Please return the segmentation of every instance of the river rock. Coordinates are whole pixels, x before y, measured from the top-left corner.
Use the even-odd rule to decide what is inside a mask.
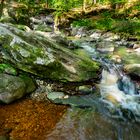
[[[98,42],[96,45],[97,51],[104,53],[106,53],[113,52],[115,47],[116,47],[115,44],[109,41],[101,41],[103,42]]]
[[[70,40],[66,40],[68,39],[64,36],[61,36],[53,32],[48,32],[36,31],[37,34],[43,35],[43,36],[48,38],[52,40],[54,40],[52,41],[62,46],[66,47],[70,49],[75,49],[79,48],[79,45],[78,45],[72,41]]]
[[[140,44],[134,44],[133,46],[133,50],[134,49],[140,48]]]
[[[79,37],[86,37],[88,34],[87,28],[85,27],[72,27],[72,31],[71,32],[72,36]]]
[[[111,57],[111,61],[112,60],[116,63],[121,63],[122,61],[120,56],[118,55],[114,55]]]
[[[54,22],[53,16],[51,15],[49,15],[45,17],[44,20],[46,24],[53,24]]]
[[[31,17],[30,19],[33,24],[46,24],[44,23],[49,24],[53,24],[54,22],[53,17],[50,15],[46,16],[45,16]]]
[[[103,35],[102,36],[103,40],[108,41],[116,41],[120,40],[120,36],[110,32],[108,32]]]
[[[23,75],[19,77],[6,74],[0,74],[0,102],[8,104],[16,100],[21,98],[25,95],[30,93],[34,91],[36,88],[35,84],[32,79],[26,76],[23,76]]]
[[[51,101],[57,104],[61,104],[73,106],[78,107],[91,107],[95,106],[95,98],[94,94],[85,95],[81,95],[75,96],[76,95],[70,96],[66,95],[60,92],[59,94],[58,92],[53,94],[51,92],[48,96],[48,97]]]
[[[77,27],[70,27],[72,28],[71,35],[74,36],[77,34],[79,28]]]
[[[53,30],[53,18],[50,16],[45,16],[47,17],[43,16],[39,16],[41,17],[32,17],[30,18],[31,24],[33,29],[36,30],[47,32],[52,32]]]
[[[78,89],[80,93],[85,94],[87,94],[92,93],[93,89],[94,88],[90,86],[86,86],[82,85],[84,86],[79,86],[79,89]]]
[[[140,78],[140,64],[128,64],[130,65],[126,65],[124,69],[129,73],[132,74],[138,75]]]
[[[34,17],[30,17],[30,20],[32,24],[43,24],[44,22],[43,21],[39,19]]]
[[[66,95],[62,92],[51,92],[47,94],[48,99],[53,100],[58,99],[56,98],[60,99],[63,99],[65,96]]]
[[[140,48],[138,48],[134,50],[139,56],[140,54]]]
[[[17,68],[21,70],[35,75],[43,78],[47,78],[53,80],[57,80],[65,82],[74,81],[84,81],[93,78],[97,77],[97,73],[98,73],[100,69],[98,63],[93,61],[88,57],[78,55],[67,47],[66,45],[62,45],[53,39],[50,38],[42,35],[40,35],[35,32],[28,32],[22,31],[18,29],[11,25],[4,24],[0,24],[0,44],[2,44],[1,49],[2,56],[5,61],[9,61],[10,62]]]
[[[90,38],[95,39],[100,39],[101,38],[101,34],[103,33],[100,32],[95,32],[91,34],[90,37]]]

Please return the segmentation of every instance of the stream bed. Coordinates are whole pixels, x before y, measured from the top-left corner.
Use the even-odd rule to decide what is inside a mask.
[[[66,140],[70,140],[68,139],[75,140],[139,140],[140,136],[140,132],[139,125],[138,123],[134,123],[127,121],[126,122],[110,118],[111,117],[106,117],[106,116],[96,111],[94,107],[94,109],[86,109],[72,108],[67,110],[63,117],[53,130],[47,137],[48,140],[62,140],[60,139]]]
[[[92,78],[96,75],[91,84],[92,87],[88,88],[89,93],[87,92],[82,92],[78,95],[74,92],[72,86],[68,85],[70,92],[59,91],[51,89],[49,90],[42,90],[42,95],[39,91],[38,93],[41,97],[44,94],[45,99],[42,101],[33,100],[32,96],[28,95],[25,99],[17,101],[7,105],[0,104],[0,136],[5,136],[13,140],[139,140],[140,138],[140,85],[138,90],[137,82],[135,82],[123,71],[124,65],[139,66],[139,60],[140,56],[138,50],[136,56],[131,47],[130,51],[126,46],[119,45],[115,42],[106,40],[86,38],[86,40],[82,40],[83,38],[73,38],[70,43],[63,44],[62,49],[60,43],[56,44],[50,40],[45,40],[45,36],[32,36],[33,44],[30,45],[18,37],[15,42],[15,34],[12,43],[8,42],[14,47],[14,43],[19,43],[19,49],[21,44],[27,47],[23,52],[22,48],[18,54],[12,62],[16,64],[22,62],[16,60],[23,58],[23,63],[29,65],[23,65],[24,70],[26,71],[44,78],[45,87],[47,88],[46,80],[50,75],[50,79],[58,80],[69,80],[68,84],[77,81],[77,77],[80,82],[88,78]],[[2,35],[6,38],[6,30],[13,38],[13,34],[6,25],[1,25]],[[36,61],[33,60],[26,62],[28,56],[31,60],[32,56]],[[31,46],[37,51],[33,54]],[[42,43],[42,50],[38,50]],[[50,47],[46,50],[46,43]],[[116,62],[111,60],[115,56]],[[56,40],[62,43],[61,38]],[[39,42],[39,37],[44,43]],[[28,54],[28,48],[32,52]],[[37,57],[38,51],[40,51],[39,57]],[[47,67],[50,71],[47,73],[46,69]],[[99,69],[100,75],[96,70],[94,69]],[[16,57],[21,54],[24,56],[20,57]],[[63,55],[67,58],[68,59],[63,59]],[[122,54],[116,54],[119,53],[118,48]],[[54,49],[55,50],[51,50],[50,46]],[[128,57],[131,61],[126,60]],[[24,32],[23,36],[27,36]],[[48,60],[50,64],[48,68]],[[83,87],[86,85],[81,85],[79,86]],[[56,62],[60,60],[59,64]],[[98,78],[99,80],[93,81]],[[140,82],[139,78],[136,79]],[[13,51],[17,49],[15,47]],[[127,53],[128,50],[131,53]],[[55,55],[59,58],[54,57]],[[29,41],[26,37],[28,43]],[[35,41],[38,40],[38,43]],[[32,68],[32,64],[34,64]],[[82,80],[82,76],[84,75]]]

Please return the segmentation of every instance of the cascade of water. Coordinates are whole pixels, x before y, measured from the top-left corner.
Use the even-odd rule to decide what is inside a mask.
[[[132,95],[137,94],[138,94],[138,92],[135,85],[128,76],[124,75],[121,79],[118,80],[118,88],[126,94]]]
[[[101,100],[105,103],[106,103],[108,108],[112,110],[117,110],[118,114],[119,115],[123,117],[123,115],[128,117],[135,116],[136,121],[140,121],[140,100],[140,96],[134,82],[122,71],[121,65],[117,65],[115,64],[111,61],[103,56],[103,55],[96,51],[97,50],[88,44],[82,44],[81,47],[83,48],[89,53],[93,60],[97,61],[102,64],[103,68],[102,73],[102,77],[101,81],[99,85],[101,96]]]
[[[109,108],[117,109],[117,112],[119,107],[119,115],[123,115],[130,118],[133,116],[137,121],[139,121],[140,113],[140,103],[139,105],[140,99],[140,95],[138,95],[138,91],[133,81],[126,75],[121,71],[117,65],[109,63],[104,62],[104,66],[108,67],[106,69],[108,70],[103,69],[102,74],[102,78],[99,86],[102,99],[104,101],[108,104]]]

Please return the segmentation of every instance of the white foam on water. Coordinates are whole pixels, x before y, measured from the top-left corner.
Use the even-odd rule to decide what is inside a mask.
[[[128,94],[123,91],[120,90],[118,86],[119,75],[114,71],[108,72],[108,71],[103,69],[102,73],[102,77],[101,81],[99,85],[101,96],[103,100],[104,101],[109,104],[114,104],[112,105],[114,106],[110,105],[111,108],[116,107],[114,108],[119,107],[117,108],[121,107],[122,109],[129,110],[135,115],[140,117],[140,95],[132,94]],[[135,89],[130,87],[130,88],[126,86],[126,88],[129,88],[129,90],[133,90]],[[125,78],[125,80],[128,80],[128,82],[130,82],[129,78]],[[134,93],[134,91],[129,91],[130,93]],[[123,81],[123,82],[127,82],[127,81]],[[131,84],[127,84],[129,85]]]

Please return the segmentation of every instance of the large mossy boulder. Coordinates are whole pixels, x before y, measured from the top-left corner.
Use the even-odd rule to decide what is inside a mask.
[[[84,81],[92,78],[96,78],[98,76],[99,68],[99,64],[93,61],[88,57],[78,55],[71,50],[66,47],[68,46],[58,44],[54,41],[46,37],[40,35],[34,32],[28,32],[22,31],[18,29],[12,25],[2,24],[0,24],[0,40],[2,57],[4,60],[9,62],[13,64],[16,68],[43,78],[47,78],[53,80],[61,81],[66,82],[70,82],[68,81],[75,82]]]
[[[27,76],[23,75],[19,76],[19,77],[6,74],[1,73],[0,76],[0,102],[8,104],[16,100],[21,98],[25,95],[30,93],[34,91],[36,88],[35,82],[30,78]]]

